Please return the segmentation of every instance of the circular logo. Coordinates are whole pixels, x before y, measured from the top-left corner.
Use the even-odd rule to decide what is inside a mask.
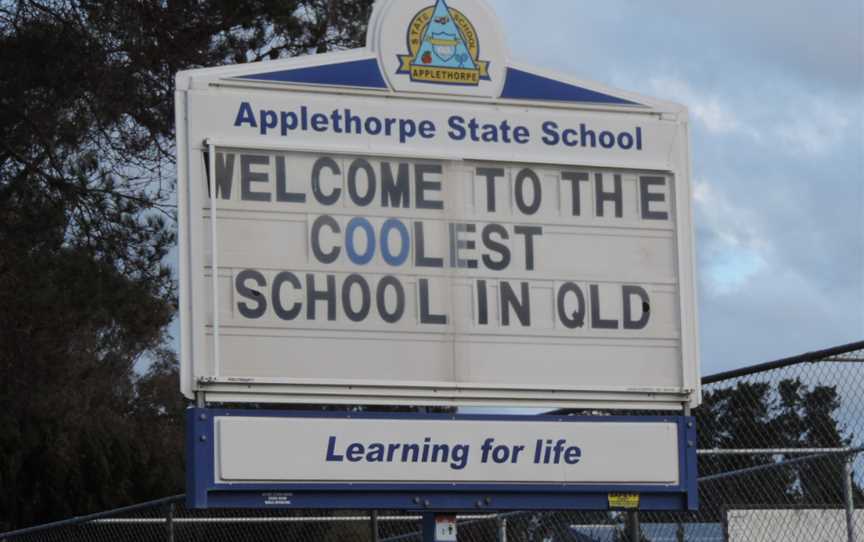
[[[489,62],[480,59],[480,42],[477,30],[470,20],[461,11],[447,6],[444,0],[438,0],[436,5],[422,9],[415,15],[409,24],[407,32],[407,42],[408,54],[400,54],[398,74],[408,75],[413,82],[471,86],[478,86],[481,81],[489,81]]]

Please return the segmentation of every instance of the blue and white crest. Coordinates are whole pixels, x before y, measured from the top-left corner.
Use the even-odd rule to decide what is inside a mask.
[[[479,39],[476,29],[467,17],[457,10],[449,7],[445,0],[437,0],[435,6],[423,9],[414,17],[409,28],[408,39],[409,55],[399,55],[401,66],[398,73],[410,74],[413,81],[457,85],[477,86],[481,80],[489,80],[488,69],[489,62],[479,60]]]
[[[432,33],[432,37],[428,41],[432,46],[432,50],[438,59],[445,63],[449,62],[455,55],[458,46],[461,43],[457,35],[445,33]]]

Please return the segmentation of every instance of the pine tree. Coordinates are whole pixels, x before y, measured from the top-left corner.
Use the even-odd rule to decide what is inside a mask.
[[[165,258],[174,245],[174,74],[184,69],[305,54],[361,45],[372,0],[131,1],[87,2],[76,0],[0,0],[0,211],[0,488],[0,530],[101,510],[182,491],[182,403],[178,393],[176,359],[166,349],[168,326],[174,317],[176,285]]]

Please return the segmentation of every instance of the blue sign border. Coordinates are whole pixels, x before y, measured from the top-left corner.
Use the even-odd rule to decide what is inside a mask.
[[[640,495],[639,509],[649,511],[698,510],[697,458],[696,451],[697,438],[694,418],[681,416],[531,416],[365,413],[310,411],[245,410],[190,408],[186,414],[187,507],[195,509],[221,508],[326,509],[392,509],[419,512],[549,510],[609,510],[609,493],[636,493]],[[452,420],[485,422],[510,421],[540,423],[597,422],[642,423],[678,423],[680,484],[676,486],[544,484],[540,485],[506,484],[280,484],[217,484],[215,480],[214,457],[214,418],[232,416],[248,417],[321,418],[394,420]]]

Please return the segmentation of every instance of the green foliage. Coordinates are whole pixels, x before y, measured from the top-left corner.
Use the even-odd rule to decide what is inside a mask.
[[[176,286],[166,258],[174,245],[173,91],[175,73],[182,69],[281,57],[361,45],[372,0],[248,0],[112,1],[56,0],[0,1],[0,199],[0,530],[102,510],[182,491],[182,402],[178,391],[176,358],[166,348],[168,327],[175,315]]]
[[[702,406],[696,412],[700,449],[765,449],[840,448],[848,446],[852,439],[845,435],[837,417],[841,404],[835,387],[806,385],[800,379],[785,379],[776,383],[740,381],[737,385],[706,392]],[[839,506],[843,503],[844,457],[834,456],[798,463],[794,465],[767,469],[702,484],[703,509],[719,513],[723,505],[748,506],[792,505],[809,506]],[[701,456],[700,461],[700,476],[732,472],[773,464],[782,459],[790,460],[801,456],[745,455]],[[705,521],[716,521],[720,517],[708,517]]]

